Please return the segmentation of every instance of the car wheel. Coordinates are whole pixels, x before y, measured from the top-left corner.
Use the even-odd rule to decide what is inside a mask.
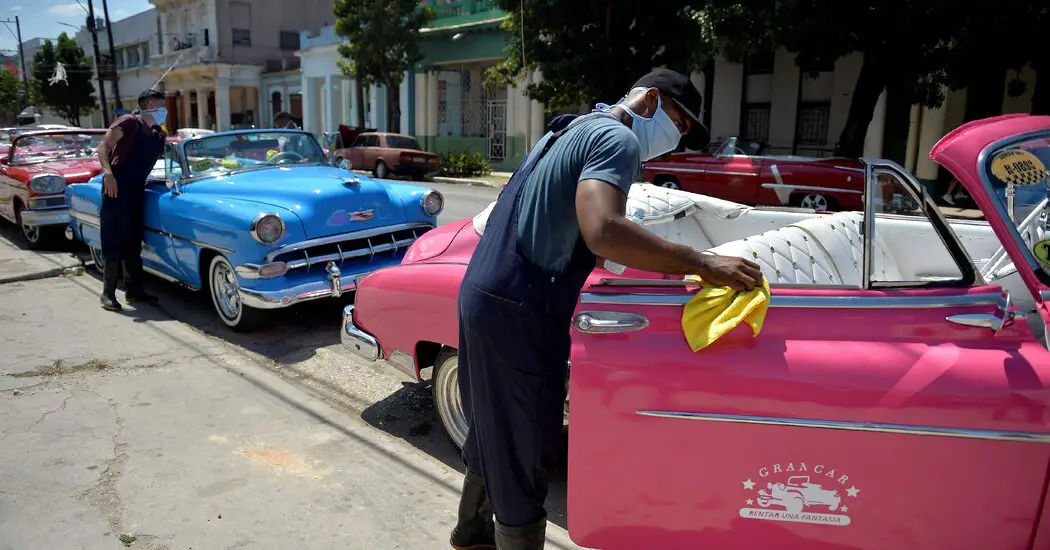
[[[15,212],[16,223],[23,241],[28,249],[35,250],[43,248],[47,241],[51,228],[29,225],[22,222],[22,213],[23,209],[21,205],[16,205]]]
[[[463,401],[459,390],[458,377],[458,351],[450,349],[444,349],[435,360],[435,370],[432,382],[432,389],[435,406],[446,435],[457,449],[462,449],[467,437],[468,423],[463,407]]]
[[[667,176],[669,177],[664,177],[657,180],[656,183],[658,185],[665,188],[679,190],[681,189],[680,184],[677,179]]]
[[[803,194],[797,195],[797,206],[820,211],[828,211],[832,209],[835,204],[833,199],[822,194],[816,193]]]
[[[104,275],[104,268],[105,260],[103,255],[101,249],[91,246],[89,246],[90,255],[95,269],[100,275]]]
[[[389,170],[385,163],[381,160],[377,162],[374,171],[375,176],[380,179],[386,179],[389,175]]]
[[[223,323],[235,331],[244,332],[253,329],[261,318],[263,312],[244,306],[240,299],[239,290],[239,283],[233,267],[229,261],[223,255],[217,255],[211,260],[208,272],[208,288],[215,309]]]

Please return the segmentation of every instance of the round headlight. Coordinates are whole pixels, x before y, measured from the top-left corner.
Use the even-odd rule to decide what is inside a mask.
[[[55,175],[43,175],[33,178],[30,182],[30,187],[33,192],[39,194],[58,194],[64,192],[66,185],[66,181],[61,176]]]
[[[273,244],[283,236],[285,229],[284,221],[276,214],[263,214],[257,218],[253,223],[251,229],[252,236],[259,242],[263,244]]]
[[[437,216],[443,209],[443,196],[437,191],[431,190],[424,194],[421,200],[421,206],[424,212],[428,216]]]

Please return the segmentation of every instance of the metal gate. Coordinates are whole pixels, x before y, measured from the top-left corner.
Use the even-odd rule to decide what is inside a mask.
[[[505,100],[490,100],[488,106],[488,129],[487,142],[488,160],[502,162],[506,159],[507,103]]]

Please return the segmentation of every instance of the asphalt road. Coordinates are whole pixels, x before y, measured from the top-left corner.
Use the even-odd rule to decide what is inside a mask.
[[[384,362],[369,364],[346,352],[340,344],[339,332],[343,305],[352,302],[352,297],[314,302],[275,312],[269,316],[267,324],[251,334],[235,334],[218,321],[209,297],[148,276],[146,289],[160,298],[160,305],[151,309],[150,322],[166,324],[175,320],[180,328],[192,331],[277,375],[297,388],[354,417],[455,470],[462,472],[462,463],[458,453],[447,440],[436,416],[429,386],[415,382]],[[446,207],[438,222],[444,224],[474,215],[496,198],[499,189],[469,185],[426,182],[421,184],[438,190],[445,196]],[[77,305],[79,316],[110,315],[101,312],[93,298],[101,287],[99,275],[89,264],[82,277],[68,279],[88,290],[88,297]],[[557,474],[548,499],[549,521],[567,528],[564,474]],[[12,226],[0,227],[0,237],[17,242]],[[88,263],[90,257],[74,244],[62,247],[78,253]],[[112,334],[114,350],[122,346],[122,335]],[[571,543],[554,547],[572,549]],[[138,315],[134,309],[123,315]]]

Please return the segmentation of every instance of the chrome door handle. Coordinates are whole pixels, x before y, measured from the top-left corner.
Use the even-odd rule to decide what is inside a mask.
[[[990,314],[958,314],[949,316],[945,319],[951,323],[967,326],[991,329],[994,334],[998,334],[1004,327],[1011,323],[1014,318],[1014,314],[1011,310],[1011,300],[1008,292],[1004,292],[997,302],[995,312]]]
[[[649,320],[643,316],[631,313],[600,311],[580,312],[573,320],[573,327],[583,333],[614,333],[635,331],[645,329],[649,324]]]

